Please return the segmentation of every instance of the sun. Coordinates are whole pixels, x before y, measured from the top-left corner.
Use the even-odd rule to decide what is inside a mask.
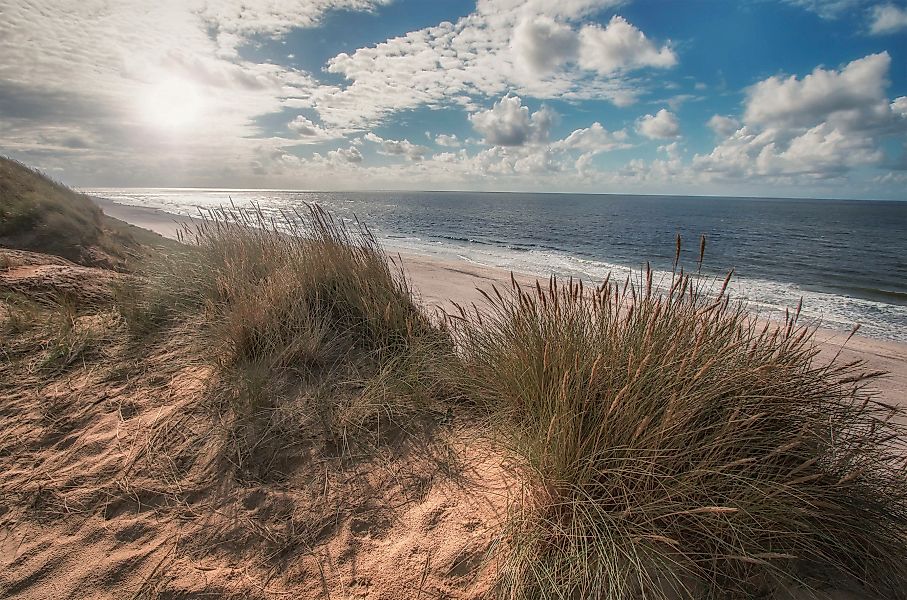
[[[197,122],[201,115],[204,108],[204,99],[197,85],[189,80],[174,77],[163,80],[153,85],[142,99],[142,112],[145,119],[154,127],[171,131],[178,131],[187,129]]]

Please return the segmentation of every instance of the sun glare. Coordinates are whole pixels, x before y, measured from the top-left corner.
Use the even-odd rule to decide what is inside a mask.
[[[192,126],[201,115],[204,103],[203,97],[196,84],[184,79],[170,78],[157,83],[151,88],[143,99],[142,106],[142,111],[147,121],[155,127],[172,131],[184,130]]]

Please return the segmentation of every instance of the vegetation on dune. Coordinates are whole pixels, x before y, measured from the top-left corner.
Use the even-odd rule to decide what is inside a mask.
[[[216,210],[198,227],[184,232],[184,246],[145,263],[136,276],[117,280],[114,304],[96,310],[141,349],[176,339],[215,374],[207,383],[210,406],[227,427],[227,454],[240,479],[280,479],[288,455],[313,442],[342,459],[358,449],[378,447],[396,429],[409,431],[419,415],[458,411],[489,423],[520,463],[526,491],[495,548],[499,597],[514,599],[755,597],[779,586],[834,587],[854,585],[879,597],[907,597],[902,562],[907,553],[907,438],[894,409],[875,400],[862,363],[821,365],[810,331],[793,315],[783,324],[763,325],[725,294],[725,288],[678,270],[661,290],[650,271],[641,279],[589,289],[574,281],[492,292],[485,303],[437,321],[424,313],[400,267],[385,254],[367,228],[335,221],[316,206],[273,222],[257,210]],[[63,302],[53,315],[21,298],[6,303],[5,340],[0,346],[7,358],[37,356],[35,369],[48,377],[100,356],[104,329]]]
[[[657,294],[650,270],[645,281],[606,282],[592,291],[573,281],[524,290],[514,282],[511,293],[490,295],[483,314],[464,311],[450,319],[464,362],[461,386],[492,417],[526,465],[527,501],[514,515],[501,549],[500,596],[507,598],[665,598],[756,597],[776,585],[832,587],[857,583],[868,593],[888,598],[905,597],[903,561],[907,553],[907,442],[903,428],[891,420],[897,410],[875,401],[865,385],[879,373],[864,373],[862,364],[818,365],[809,327],[798,326],[796,313],[781,325],[761,325],[724,293],[727,282],[718,291],[681,271],[674,274],[666,294]]]
[[[0,246],[49,253],[84,265],[123,268],[125,260],[135,246],[130,227],[107,218],[100,209],[88,196],[74,191],[39,172],[11,159],[0,157]]]
[[[117,305],[133,332],[141,337],[200,316],[195,336],[220,375],[219,397],[228,401],[238,419],[236,432],[244,461],[271,464],[273,458],[252,457],[249,448],[259,449],[264,438],[280,443],[279,435],[295,435],[288,428],[307,429],[304,421],[314,413],[333,443],[350,444],[349,429],[374,442],[382,418],[392,423],[400,416],[414,414],[439,397],[440,381],[430,366],[453,354],[448,336],[419,309],[403,272],[387,257],[367,228],[339,223],[315,206],[303,214],[284,215],[280,223],[268,221],[260,211],[218,210],[197,227],[183,232],[188,245],[177,254],[149,266],[145,277],[120,287]],[[306,415],[287,415],[301,397]]]

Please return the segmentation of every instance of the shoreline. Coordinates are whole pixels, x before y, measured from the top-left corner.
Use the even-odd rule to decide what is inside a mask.
[[[388,251],[393,256],[402,258],[405,271],[424,305],[430,308],[452,308],[451,300],[466,305],[483,300],[478,288],[490,289],[491,285],[510,287],[510,271],[481,265],[464,260],[454,260],[401,251]],[[888,375],[873,385],[885,402],[907,405],[907,344],[889,340],[855,335],[841,348],[849,333],[820,328],[815,331],[814,340],[820,351],[817,359],[828,362],[840,351],[840,361],[864,360],[868,371],[886,371]],[[166,212],[156,208],[126,205],[91,196],[107,215],[141,228],[147,229],[174,240],[181,228],[198,223],[198,219]],[[533,275],[513,273],[520,283],[531,283],[539,278]]]

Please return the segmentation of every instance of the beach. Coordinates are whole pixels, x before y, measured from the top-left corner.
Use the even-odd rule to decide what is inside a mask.
[[[392,253],[393,257],[398,255],[422,302],[429,308],[453,309],[452,301],[462,305],[483,302],[481,290],[490,291],[493,284],[500,289],[510,288],[510,271],[477,265],[468,261],[434,257],[407,252]],[[880,399],[891,404],[904,405],[907,398],[907,344],[868,337],[857,334],[847,340],[849,334],[827,329],[818,329],[813,337],[819,348],[818,360],[829,362],[837,356],[839,361],[848,362],[858,360],[865,361],[866,371],[883,371],[888,374],[872,383]],[[119,204],[105,199],[95,198],[107,215],[175,239],[179,230],[196,222],[193,218],[166,212],[159,209]],[[520,284],[532,284],[536,278],[529,274],[513,273]]]

